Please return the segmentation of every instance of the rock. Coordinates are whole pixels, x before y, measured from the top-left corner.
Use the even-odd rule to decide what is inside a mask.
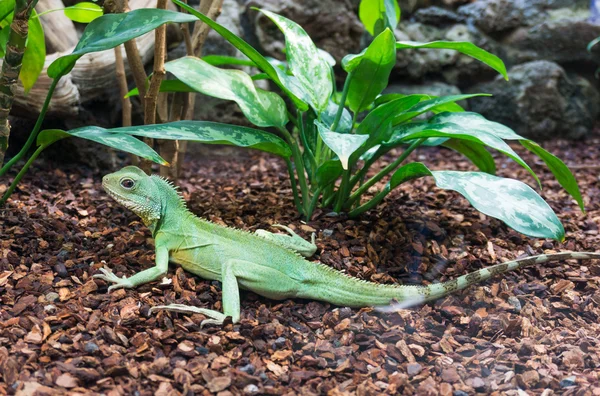
[[[445,382],[452,383],[459,382],[461,379],[455,367],[450,367],[442,370],[441,375],[442,380]]]
[[[576,385],[576,377],[574,376],[570,376],[565,378],[560,381],[560,385],[563,389],[564,388]]]
[[[254,33],[258,42],[266,54],[277,58],[282,59],[282,51],[285,47],[282,34],[272,21],[265,16],[251,9],[251,7],[263,8],[277,13],[296,22],[303,27],[318,47],[330,53],[338,63],[346,55],[350,53],[358,53],[360,49],[360,41],[364,31],[364,27],[360,22],[355,7],[345,0],[332,0],[328,1],[314,0],[252,0],[247,3],[244,16]]]
[[[535,387],[539,383],[540,379],[539,373],[535,370],[530,370],[518,375],[517,376],[517,381],[519,385],[523,388],[527,389],[531,389]]]
[[[567,75],[563,68],[555,63],[546,61],[535,61],[510,68],[510,81],[506,82],[500,76],[488,83],[479,84],[468,90],[472,93],[478,92],[494,94],[491,97],[474,98],[468,101],[472,111],[478,112],[487,118],[504,124],[514,129],[518,133],[535,139],[564,138],[576,139],[584,137],[591,129],[600,111],[600,94],[589,82],[581,77]]]
[[[435,96],[460,95],[461,93],[460,89],[454,86],[440,82],[426,82],[422,84],[397,84],[389,85],[383,93],[399,93],[407,95],[414,94],[425,94]]]
[[[422,366],[418,363],[411,363],[407,365],[407,374],[412,377],[418,374],[422,371]]]
[[[511,304],[517,312],[520,312],[522,308],[521,302],[520,301],[517,297],[513,296],[509,296],[507,300],[509,304]]]
[[[445,81],[453,85],[470,86],[479,81],[486,81],[494,77],[498,73],[488,66],[470,57],[453,50],[441,49],[402,49],[397,51],[397,61],[391,77],[392,81],[401,77],[405,79],[420,80],[429,75],[443,74]],[[396,39],[400,41],[408,41],[427,42],[440,40],[445,41],[469,41],[482,48],[501,57],[504,57],[502,48],[497,42],[488,37],[476,28],[462,23],[446,25],[444,21],[436,21],[435,24],[427,24],[419,22],[402,22],[395,31]],[[430,13],[430,21],[434,20]]]
[[[421,23],[438,26],[443,25],[451,24],[460,23],[464,22],[466,18],[450,10],[436,6],[432,6],[427,8],[418,10],[414,15],[414,20]]]
[[[524,13],[521,7],[514,3],[523,3],[519,0],[481,0],[459,7],[458,12],[461,16],[468,20],[483,31],[489,33],[500,32],[519,27],[524,23]]]
[[[568,63],[586,61],[591,63],[595,57],[586,50],[588,43],[600,35],[600,25],[590,20],[590,12],[586,9],[563,8],[549,11],[549,16],[537,24],[516,29],[504,38],[501,42],[507,49],[507,56],[505,60],[510,64],[516,64],[534,60],[548,60],[560,63]]]

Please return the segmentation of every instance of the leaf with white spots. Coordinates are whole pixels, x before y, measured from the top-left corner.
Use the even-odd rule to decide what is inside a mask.
[[[369,135],[363,135],[347,134],[330,131],[325,125],[315,120],[319,133],[324,143],[336,154],[337,154],[344,170],[347,170],[350,158],[368,139]]]
[[[328,105],[329,99],[333,91],[333,83],[329,65],[306,32],[300,25],[286,18],[272,12],[265,10],[259,10],[273,21],[284,34],[286,43],[286,55],[290,69],[302,88],[305,92],[315,110],[320,113],[326,109]]]
[[[96,127],[83,127],[68,132],[72,134],[91,131],[100,131],[120,135],[131,135],[156,139],[193,141],[208,144],[220,144],[251,148],[271,153],[286,158],[291,156],[291,151],[287,143],[277,136],[257,129],[206,121],[179,121],[162,124],[145,125],[107,129]]]
[[[250,76],[241,70],[227,70],[218,68],[209,64],[201,59],[193,57],[183,57],[165,64],[165,69],[186,85],[203,94],[222,99],[235,101],[240,107],[246,118],[255,125],[261,127],[284,127],[288,122],[285,103],[277,94],[256,88]]]
[[[71,136],[93,141],[118,150],[133,154],[142,158],[164,165],[169,165],[166,161],[149,146],[142,141],[128,134],[112,133],[105,129],[99,127],[92,126],[75,129],[70,131],[65,131],[54,129],[41,131],[37,138],[37,146],[48,146],[57,141],[65,138]]]
[[[77,45],[71,54],[65,55],[58,58],[50,65],[47,72],[51,78],[58,78],[70,72],[78,59],[88,53],[108,50],[151,31],[166,23],[184,23],[196,21],[196,17],[183,13],[159,9],[138,9],[122,14],[107,14],[93,20],[85,29]]]
[[[510,128],[499,123],[488,120],[480,114],[472,112],[450,113],[441,113],[432,118],[430,122],[452,123],[460,125],[467,130],[483,132],[505,140],[517,140],[527,149],[540,157],[546,164],[563,188],[576,200],[582,211],[584,211],[584,204],[577,181],[572,173],[566,165],[558,158],[541,147],[536,143],[517,134]]]
[[[426,176],[433,176],[438,187],[445,189],[456,191],[462,195],[478,210],[487,215],[501,220],[517,231],[532,237],[549,238],[560,240],[564,240],[564,229],[556,215],[547,203],[532,189],[528,185],[516,180],[498,177],[482,172],[436,171],[431,171],[423,163],[415,162],[403,166],[396,171],[382,191],[372,199],[376,203],[380,201],[396,187],[409,180]],[[361,213],[361,207],[354,211],[355,215]]]
[[[171,0],[177,5],[205,23],[244,54],[276,84],[286,93],[294,103],[299,110],[304,111],[308,109],[307,103],[297,93],[290,89],[290,83],[287,75],[278,68],[273,65],[255,49],[243,40],[234,34],[226,28],[200,12],[180,0]]]

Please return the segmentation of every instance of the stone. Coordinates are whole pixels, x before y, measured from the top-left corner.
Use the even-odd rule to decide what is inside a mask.
[[[491,93],[493,97],[479,97],[468,100],[471,110],[479,113],[491,120],[502,123],[512,128],[519,134],[536,139],[564,138],[577,139],[586,136],[591,129],[600,111],[600,95],[595,87],[582,77],[567,74],[564,69],[555,63],[546,61],[535,61],[512,67],[509,72],[510,81],[506,82],[501,76],[488,83],[477,84],[467,91],[471,93]]]
[[[430,75],[442,75],[445,81],[453,85],[464,86],[470,86],[475,83],[490,80],[498,73],[481,62],[454,50],[442,49],[402,49],[397,51],[397,60],[391,77],[392,81],[398,78],[416,80],[426,79]],[[441,21],[434,24],[408,21],[401,23],[395,31],[396,39],[400,41],[415,41],[420,42],[443,41],[468,41],[503,58],[503,50],[499,43],[484,34],[473,26],[461,23],[445,25]]]

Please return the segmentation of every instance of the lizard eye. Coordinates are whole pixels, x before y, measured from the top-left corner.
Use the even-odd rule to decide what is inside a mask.
[[[135,183],[132,179],[128,178],[125,178],[120,181],[121,186],[126,189],[132,189],[135,184]]]

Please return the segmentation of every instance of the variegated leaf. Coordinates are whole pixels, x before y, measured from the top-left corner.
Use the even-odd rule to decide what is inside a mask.
[[[201,59],[193,57],[183,57],[165,64],[165,69],[176,77],[182,82],[196,91],[217,98],[235,101],[249,121],[260,127],[284,127],[288,122],[285,103],[277,94],[256,88],[250,76],[241,70],[227,70],[218,68],[209,64]]]

